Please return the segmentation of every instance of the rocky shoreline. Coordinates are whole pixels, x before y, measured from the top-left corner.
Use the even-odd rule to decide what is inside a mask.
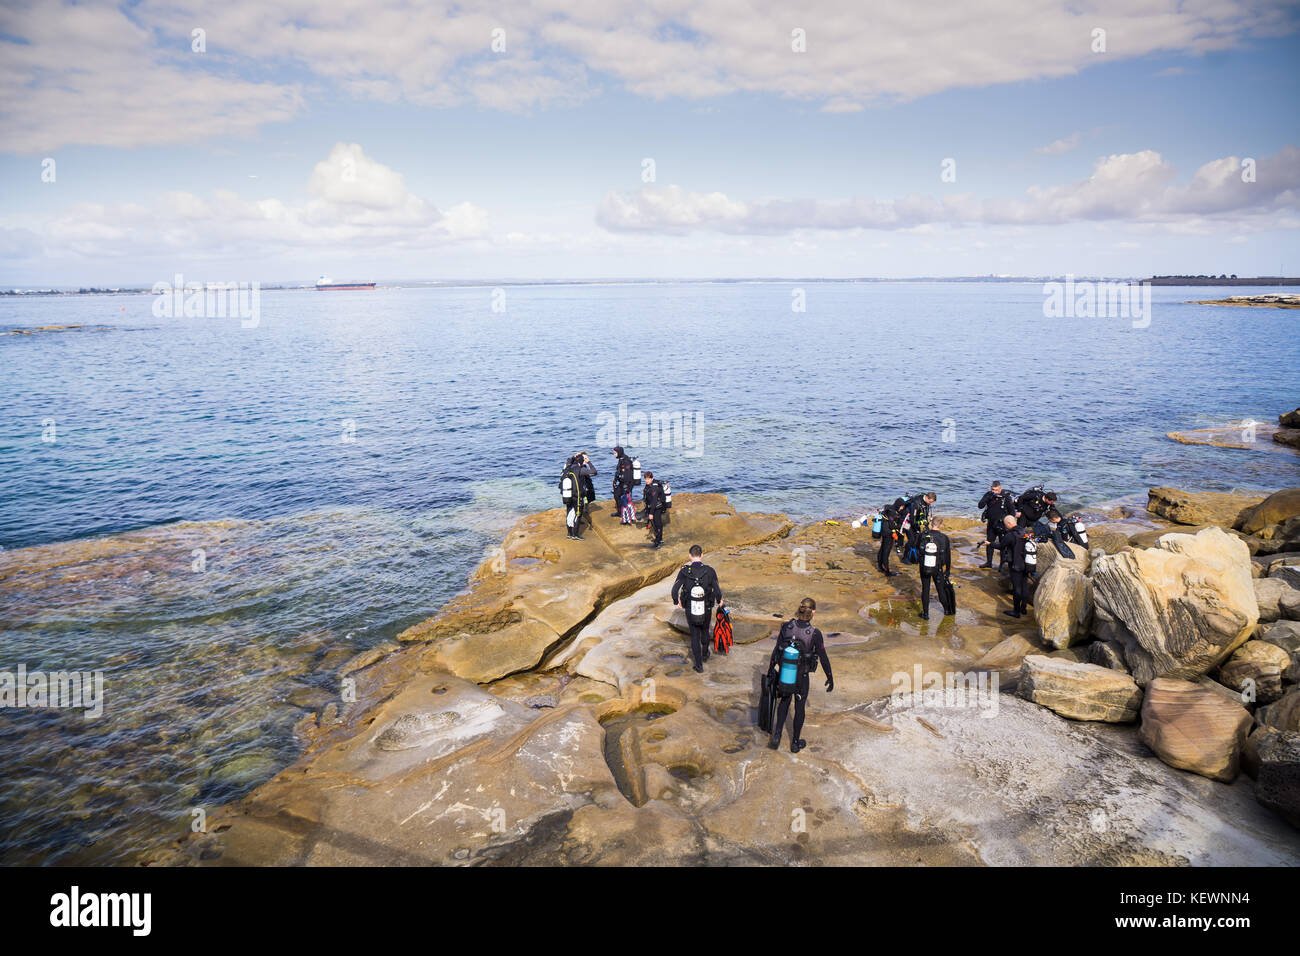
[[[565,540],[559,510],[523,518],[440,613],[345,665],[340,697],[297,726],[305,751],[298,761],[242,800],[208,815],[207,829],[149,855],[150,864],[946,864],[1300,864],[1300,754],[1300,488],[1269,496],[1200,494],[1153,488],[1148,511],[1114,510],[1093,526],[1089,553],[1069,561],[1047,554],[1030,618],[1009,620],[1004,582],[980,569],[982,525],[949,518],[959,610],[955,619],[920,621],[916,569],[886,580],[875,571],[870,532],[832,521],[794,527],[783,515],[740,514],[720,495],[677,494],[664,550],[649,550],[642,530],[620,526],[608,502],[596,503],[594,532],[583,543]],[[837,678],[834,694],[814,686],[802,753],[767,751],[753,718],[771,637],[805,594],[815,598]],[[719,574],[736,630],[733,652],[691,672],[684,624],[667,598],[672,574],[696,539]]]

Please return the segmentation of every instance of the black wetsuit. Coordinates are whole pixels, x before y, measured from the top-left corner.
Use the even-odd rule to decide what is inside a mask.
[[[1022,527],[1030,528],[1045,515],[1054,506],[1054,502],[1050,502],[1044,497],[1043,493],[1036,490],[1030,490],[1021,495],[1016,502],[1016,508],[1020,512],[1019,523]]]
[[[907,543],[904,559],[904,563],[915,563],[920,559],[916,553],[920,535],[928,527],[930,512],[930,506],[925,500],[924,494],[915,496],[905,504],[904,516],[908,518]],[[909,559],[915,556],[915,561]]]
[[[1026,529],[1017,526],[1004,533],[1001,544],[1005,560],[1009,567],[1013,600],[1013,616],[1019,616],[1025,613],[1031,595],[1030,584],[1031,569],[1027,565],[1025,560],[1026,548]]]
[[[622,511],[625,504],[629,502],[633,487],[633,460],[624,454],[617,459],[613,487],[616,510],[622,524]]]
[[[878,570],[887,575],[891,574],[889,563],[891,554],[897,543],[896,536],[899,529],[899,521],[896,513],[892,507],[886,507],[881,514],[881,534],[877,558],[877,564]]]
[[[803,653],[799,668],[799,674],[793,695],[781,694],[771,738],[773,746],[779,746],[792,697],[794,698],[794,718],[792,726],[792,748],[801,741],[800,734],[806,717],[806,703],[810,685],[810,675],[819,660],[825,671],[828,691],[834,688],[831,665],[825,649],[822,632],[809,622],[803,622],[793,619],[782,626],[769,662],[769,671],[775,670],[779,673],[782,650],[796,637]]]
[[[712,567],[693,560],[680,569],[672,589],[673,604],[680,604],[686,610],[695,669],[700,670],[704,661],[709,658],[709,624],[713,606],[722,602],[722,595],[716,573]],[[690,612],[691,590],[698,583],[704,591],[705,612],[703,621],[692,620]]]
[[[1005,516],[1015,514],[1014,498],[1007,490],[997,494],[990,490],[980,499],[978,506],[986,522],[986,565],[991,566],[993,552],[1005,530],[1003,520]]]
[[[666,501],[661,482],[655,478],[643,487],[643,499],[647,520],[654,533],[654,542],[656,546],[662,544],[663,526],[663,516]]]
[[[920,573],[922,589],[921,604],[921,617],[928,617],[931,583],[934,578],[947,578],[951,571],[951,547],[949,538],[940,531],[931,531],[920,539]],[[925,546],[927,539],[936,545],[935,565],[932,569],[927,567]]]
[[[1060,555],[1071,559],[1075,555],[1066,542],[1064,520],[1053,525],[1048,519],[1034,523],[1033,530],[1038,541],[1045,543],[1051,541]]]

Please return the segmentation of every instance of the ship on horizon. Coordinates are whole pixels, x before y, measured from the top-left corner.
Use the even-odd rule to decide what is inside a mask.
[[[314,286],[318,291],[323,290],[373,290],[377,284],[373,281],[367,282],[336,282],[327,276],[321,275]]]

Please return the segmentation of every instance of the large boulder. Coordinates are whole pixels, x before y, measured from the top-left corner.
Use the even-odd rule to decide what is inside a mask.
[[[1294,620],[1300,619],[1300,591],[1290,585],[1287,579],[1275,575],[1265,578],[1254,579],[1253,586],[1259,610],[1259,621],[1264,622],[1273,622],[1281,619]]]
[[[1067,561],[1063,560],[1043,573],[1034,592],[1035,615],[1043,642],[1058,650],[1087,639],[1092,617],[1092,604],[1089,579]]]
[[[1280,621],[1261,628],[1258,635],[1259,640],[1275,645],[1287,653],[1290,661],[1289,665],[1282,675],[1284,682],[1300,682],[1300,621]]]
[[[1048,708],[1060,715],[1072,719],[1124,723],[1136,721],[1142,701],[1142,691],[1127,674],[1095,665],[1041,655],[1031,655],[1024,658],[1017,688],[1018,696]]]
[[[1147,685],[1141,711],[1140,739],[1166,764],[1224,782],[1231,782],[1239,773],[1241,752],[1254,720],[1244,708],[1211,689],[1189,681],[1157,677]]]
[[[1232,526],[1249,534],[1264,537],[1263,532],[1272,526],[1280,525],[1300,515],[1300,488],[1286,488],[1273,493],[1242,514],[1240,521]]]
[[[1272,441],[1293,448],[1300,449],[1300,428],[1280,428],[1272,433]]]
[[[1039,653],[1040,649],[1021,635],[1015,634],[1007,637],[985,652],[973,666],[976,671],[997,672],[1000,686],[1009,690],[1015,688],[1019,680],[1022,663],[1026,656]]]
[[[1127,549],[1113,555],[1098,556],[1093,562],[1091,580],[1098,625],[1095,629],[1098,638],[1117,640],[1123,645],[1126,659],[1136,681],[1143,686],[1157,677],[1192,678],[1208,673],[1247,639],[1259,619],[1247,548],[1239,539],[1215,527],[1193,535],[1169,534],[1150,549]]]
[[[1300,428],[1300,408],[1279,415],[1279,424],[1284,427],[1289,428]]]
[[[1266,736],[1259,744],[1256,790],[1256,796],[1261,805],[1265,806],[1282,816],[1294,825],[1300,828],[1300,733],[1282,732]]]
[[[1290,666],[1290,658],[1286,651],[1276,645],[1259,640],[1249,640],[1234,652],[1227,662],[1220,668],[1219,681],[1224,685],[1243,694],[1243,700],[1266,704],[1278,700],[1283,694],[1283,674]]]
[[[1300,686],[1290,688],[1278,701],[1257,709],[1256,718],[1261,725],[1271,727],[1278,730],[1300,732]]]
[[[1149,489],[1148,511],[1177,524],[1199,526],[1213,525],[1229,528],[1235,527],[1244,514],[1265,500],[1262,495],[1242,493],[1193,492],[1167,487],[1158,487]]]

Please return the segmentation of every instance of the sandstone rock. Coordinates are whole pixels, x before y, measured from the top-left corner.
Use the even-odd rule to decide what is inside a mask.
[[[1217,528],[1221,526],[1210,524],[1189,527],[1158,528],[1139,532],[1129,536],[1128,543],[1131,547],[1140,548],[1148,548],[1155,547],[1161,539],[1171,534],[1187,534],[1194,535],[1209,528]]]
[[[1153,549],[1130,549],[1095,559],[1091,578],[1094,603],[1101,626],[1094,629],[1100,639],[1116,639],[1123,645],[1126,660],[1139,686],[1159,677],[1192,678],[1208,672],[1247,639],[1259,618],[1245,544],[1220,529],[1211,528],[1194,535],[1168,534]]]
[[[1122,645],[1114,641],[1102,641],[1098,640],[1088,645],[1089,656],[1088,663],[1127,673],[1128,669],[1124,658]]]
[[[1095,665],[1051,658],[1043,655],[1030,655],[1024,659],[1017,689],[1018,696],[1053,710],[1062,716],[1078,720],[1094,720],[1115,723],[1126,723],[1136,720],[1142,700],[1142,691],[1128,675]]]
[[[1300,566],[1292,564],[1279,563],[1269,566],[1266,577],[1279,580],[1293,588],[1300,589]]]
[[[1259,750],[1262,743],[1280,732],[1273,728],[1262,725],[1257,725],[1248,736],[1242,750],[1241,759],[1241,770],[1253,779],[1258,778],[1259,760]]]
[[[1040,649],[1021,635],[1013,635],[1006,638],[985,653],[974,665],[974,669],[998,672],[1000,685],[1008,689],[1014,689],[1019,681],[1022,662],[1026,656],[1040,653]]]
[[[1148,511],[1182,525],[1235,527],[1246,511],[1260,504],[1264,499],[1261,495],[1211,492],[1190,492],[1168,487],[1157,487],[1149,490]]]
[[[1300,516],[1300,488],[1286,488],[1273,493],[1245,512],[1234,526],[1248,534],[1258,535],[1270,526],[1279,525],[1294,517]]]
[[[1300,593],[1281,577],[1271,576],[1267,578],[1254,579],[1253,586],[1259,611],[1259,621],[1264,622],[1272,622],[1284,618],[1293,620],[1300,616]]]
[[[1258,749],[1259,761],[1256,786],[1256,796],[1261,804],[1282,816],[1294,825],[1300,828],[1300,733],[1281,732],[1266,736],[1261,742]]]
[[[1279,415],[1279,424],[1284,427],[1289,428],[1300,428],[1300,407],[1295,410],[1291,411]]]
[[[1286,651],[1276,645],[1259,640],[1247,640],[1220,668],[1219,680],[1224,685],[1247,696],[1246,700],[1254,699],[1257,703],[1268,704],[1282,697],[1282,675],[1290,665],[1290,658]]]
[[[650,583],[670,576],[685,560],[685,550],[692,542],[704,545],[707,554],[721,548],[762,542],[787,534],[792,525],[782,516],[739,515],[722,495],[679,493],[674,500],[672,544],[661,550],[648,549],[643,531],[622,525],[610,515],[611,501],[596,501],[591,507],[595,525],[581,542],[566,539],[561,510],[529,516],[515,525],[494,557],[484,562],[473,576],[470,589],[449,602],[437,615],[398,634],[399,642],[433,642],[423,657],[424,665],[482,684],[533,668],[566,643],[580,625],[603,606]]]
[[[1184,680],[1157,677],[1147,685],[1141,711],[1140,739],[1163,761],[1171,766],[1229,783],[1238,775],[1241,750],[1254,720],[1244,708],[1225,699],[1215,691]]]
[[[1259,640],[1275,645],[1287,653],[1289,658],[1289,665],[1283,673],[1283,680],[1291,683],[1300,682],[1300,622],[1292,621],[1279,621],[1261,628],[1258,635]]]
[[[1260,724],[1279,730],[1300,732],[1300,685],[1288,690],[1278,701],[1257,709],[1256,718]]]
[[[1272,433],[1272,441],[1290,447],[1300,449],[1300,428],[1280,428]]]
[[[1072,562],[1062,560],[1041,575],[1034,593],[1035,618],[1039,626],[1042,640],[1053,648],[1060,649],[1086,639],[1092,620],[1092,603],[1088,578],[1070,566]]]

